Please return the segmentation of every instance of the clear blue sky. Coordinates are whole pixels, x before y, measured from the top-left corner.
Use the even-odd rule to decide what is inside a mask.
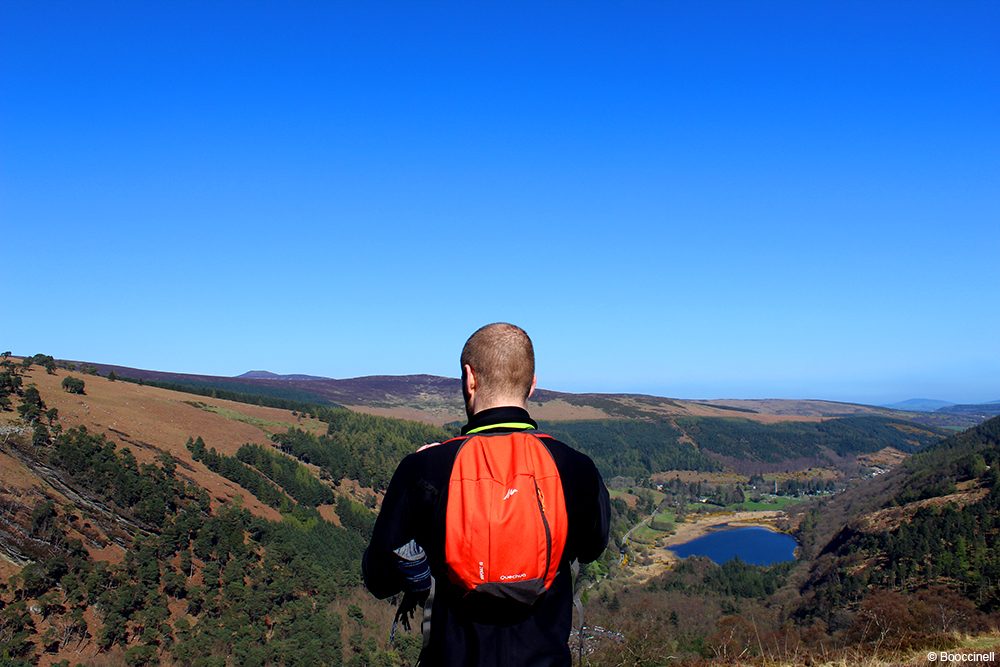
[[[971,402],[1000,399],[1000,10],[998,2],[662,2],[486,3],[254,2],[39,3],[10,1],[0,4],[0,225],[4,242],[4,349],[167,370],[231,375],[253,368],[334,376],[416,373],[458,375],[457,354],[468,333],[487,321],[508,320],[523,325],[535,339],[541,386],[572,391],[635,391],[687,397],[810,397],[878,402],[921,396]]]

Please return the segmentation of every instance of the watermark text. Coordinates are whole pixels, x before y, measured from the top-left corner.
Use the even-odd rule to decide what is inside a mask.
[[[996,652],[992,651],[987,653],[966,653],[942,651],[933,651],[927,653],[927,658],[929,662],[952,663],[978,663],[993,664],[996,660]]]

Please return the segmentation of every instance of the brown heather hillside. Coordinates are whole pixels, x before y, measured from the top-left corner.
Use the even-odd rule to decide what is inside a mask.
[[[320,434],[326,427],[320,421],[295,415],[290,411],[186,394],[58,369],[52,375],[36,364],[24,372],[24,387],[35,385],[49,408],[56,408],[64,428],[80,426],[105,435],[118,446],[128,448],[139,463],[152,463],[162,451],[177,459],[179,477],[207,490],[214,508],[232,502],[267,520],[280,521],[281,515],[245,489],[193,460],[185,444],[189,437],[200,435],[210,446],[232,456],[245,443],[270,444],[269,436],[293,426]],[[79,506],[82,500],[59,479],[17,457],[16,450],[0,451],[0,508],[8,514],[5,524],[10,530],[30,522],[26,510],[48,499],[61,508]],[[67,532],[70,539],[79,539],[93,560],[120,563],[135,529],[121,523],[114,513],[97,510],[97,519],[81,515]],[[21,571],[21,564],[11,560],[0,539],[0,582]],[[60,386],[66,376],[85,380],[85,395],[70,394]],[[0,427],[16,428],[20,421],[15,411],[0,411]],[[340,524],[332,506],[320,506],[319,511],[328,520]]]
[[[320,421],[293,415],[291,411],[187,394],[58,369],[52,375],[36,364],[24,373],[24,386],[35,384],[47,405],[58,409],[60,420],[66,428],[85,426],[88,430],[105,433],[115,444],[130,449],[139,463],[153,462],[159,452],[167,452],[178,461],[181,477],[208,490],[214,505],[236,501],[258,516],[280,521],[280,515],[237,484],[208,470],[203,464],[195,461],[184,445],[189,437],[201,436],[209,446],[225,454],[234,455],[240,446],[247,443],[270,445],[269,436],[293,426],[318,433],[326,427]],[[0,484],[10,487],[24,484],[37,475],[20,466],[4,465],[0,471]],[[86,393],[82,395],[68,393],[61,388],[61,382],[67,375],[85,380]],[[0,425],[17,423],[17,412],[0,412]]]
[[[956,492],[940,496],[914,501],[898,506],[884,508],[861,516],[857,521],[855,526],[859,532],[874,534],[880,534],[890,532],[899,528],[902,524],[910,522],[915,514],[921,510],[940,508],[950,505],[954,508],[960,510],[966,506],[983,500],[988,494],[990,490],[973,480],[958,484]]]
[[[195,461],[186,443],[198,435],[221,456],[235,456],[243,444],[257,444],[278,460],[294,460],[279,452],[269,436],[294,430],[325,435],[329,424],[294,412],[177,392],[58,368],[49,373],[38,363],[24,370],[17,358],[3,362],[23,382],[7,410],[0,410],[0,665],[57,664],[117,665],[176,664],[340,664],[343,646],[365,663],[374,662],[391,619],[392,608],[359,590],[360,558],[370,514],[359,501],[373,503],[378,494],[351,478],[334,485],[330,475],[309,464],[311,487],[303,478],[301,461],[291,486],[265,464],[259,470],[228,457],[230,468],[206,468],[212,456]],[[279,491],[277,502],[222,476],[244,468]],[[338,505],[299,501],[295,491],[330,489]],[[43,403],[41,416],[22,419],[20,411],[35,388]],[[69,376],[85,382],[84,394],[68,393],[61,384]],[[420,640],[412,636],[401,638],[396,647],[412,655]],[[393,423],[369,425],[377,439],[392,434]],[[129,495],[124,485],[146,483],[144,495]],[[145,505],[150,497],[172,503],[168,506]],[[103,434],[118,450],[110,453],[98,434]],[[413,447],[427,441],[407,433]],[[337,515],[345,502],[349,513]],[[38,441],[38,427],[47,433]]]

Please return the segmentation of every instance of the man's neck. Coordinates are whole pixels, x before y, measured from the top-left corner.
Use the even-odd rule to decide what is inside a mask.
[[[537,424],[523,407],[511,405],[497,406],[479,411],[469,419],[467,424],[462,428],[462,433],[466,434],[474,430],[495,426],[506,426],[512,428],[537,428]]]
[[[524,401],[512,400],[496,400],[481,405],[477,403],[473,408],[474,410],[473,415],[476,415],[486,410],[505,407],[512,408],[519,408],[524,410],[528,409]]]

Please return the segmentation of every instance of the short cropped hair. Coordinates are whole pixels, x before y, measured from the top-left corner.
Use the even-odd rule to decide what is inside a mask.
[[[535,361],[532,341],[524,330],[513,324],[499,322],[486,325],[474,332],[464,345],[461,355],[463,374],[465,365],[469,365],[475,372],[479,385],[478,391],[485,397],[519,397],[525,401],[530,394],[535,372]]]

